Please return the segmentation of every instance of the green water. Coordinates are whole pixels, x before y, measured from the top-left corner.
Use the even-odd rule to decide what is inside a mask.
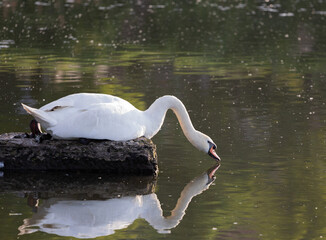
[[[218,153],[222,159],[221,167],[216,173],[216,179],[208,189],[193,197],[179,223],[165,233],[158,231],[146,220],[139,218],[119,229],[97,239],[321,239],[326,238],[326,107],[326,3],[319,1],[191,1],[187,3],[169,1],[0,1],[0,133],[16,131],[28,131],[30,118],[20,106],[21,102],[35,107],[39,107],[58,98],[72,93],[85,92],[107,93],[124,98],[144,111],[157,97],[167,94],[175,95],[185,104],[195,127],[210,136],[218,146]],[[175,116],[169,111],[162,129],[153,139],[158,149],[159,167],[160,171],[153,192],[159,201],[164,216],[169,216],[185,186],[212,166],[214,162],[211,158],[195,149],[184,136]],[[18,228],[24,224],[24,219],[30,219],[38,213],[28,203],[27,192],[19,188],[19,182],[31,181],[29,175],[16,181],[16,186],[0,193],[0,239],[72,239],[55,233],[51,234],[40,231],[20,236]],[[66,198],[78,201],[70,188],[64,191],[68,180],[59,190],[50,187],[44,196],[39,197],[40,209],[64,192]],[[99,195],[103,201],[105,189],[99,189]],[[38,181],[47,182],[40,176]]]

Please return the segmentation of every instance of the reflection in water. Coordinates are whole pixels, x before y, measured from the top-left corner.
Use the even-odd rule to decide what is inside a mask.
[[[169,230],[176,227],[181,221],[190,202],[193,197],[201,193],[209,187],[215,179],[214,174],[220,165],[215,165],[206,172],[197,177],[187,184],[181,193],[176,205],[169,217],[164,217],[160,202],[155,193],[144,195],[127,196],[123,197],[104,200],[67,200],[60,198],[50,198],[44,201],[32,218],[24,220],[24,224],[19,227],[20,235],[27,234],[39,231],[64,236],[70,236],[80,238],[93,238],[112,234],[117,230],[126,228],[133,223],[136,219],[143,218],[154,228],[161,233],[169,233]]]

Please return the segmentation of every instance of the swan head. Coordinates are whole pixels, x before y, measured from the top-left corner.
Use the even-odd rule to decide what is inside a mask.
[[[214,160],[219,161],[221,160],[219,156],[217,155],[216,150],[216,145],[210,137],[200,132],[197,132],[198,134],[196,143],[194,145],[200,150],[204,152],[208,153],[208,155],[212,157]]]

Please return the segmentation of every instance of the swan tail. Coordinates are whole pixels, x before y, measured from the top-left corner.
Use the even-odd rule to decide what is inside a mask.
[[[34,117],[37,121],[41,123],[42,126],[46,126],[49,127],[53,126],[57,124],[57,121],[51,117],[48,113],[42,110],[30,107],[22,103],[21,103],[23,107],[26,111],[28,113]]]

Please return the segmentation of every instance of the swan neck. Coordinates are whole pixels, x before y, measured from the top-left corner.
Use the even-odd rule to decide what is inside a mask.
[[[151,121],[152,126],[153,130],[152,131],[156,134],[160,129],[162,125],[165,118],[166,113],[170,108],[174,112],[177,117],[183,131],[188,140],[194,145],[195,139],[195,135],[197,131],[195,130],[191,121],[188,113],[185,107],[181,101],[177,98],[173,96],[164,96],[157,99],[150,107],[147,111],[147,115]]]
[[[182,191],[175,207],[171,212],[171,215],[165,219],[167,220],[175,222],[180,222],[184,215],[186,210],[192,199],[194,197],[200,194],[208,188],[210,184],[206,184],[208,183],[208,178],[207,173],[203,173],[187,184]]]

